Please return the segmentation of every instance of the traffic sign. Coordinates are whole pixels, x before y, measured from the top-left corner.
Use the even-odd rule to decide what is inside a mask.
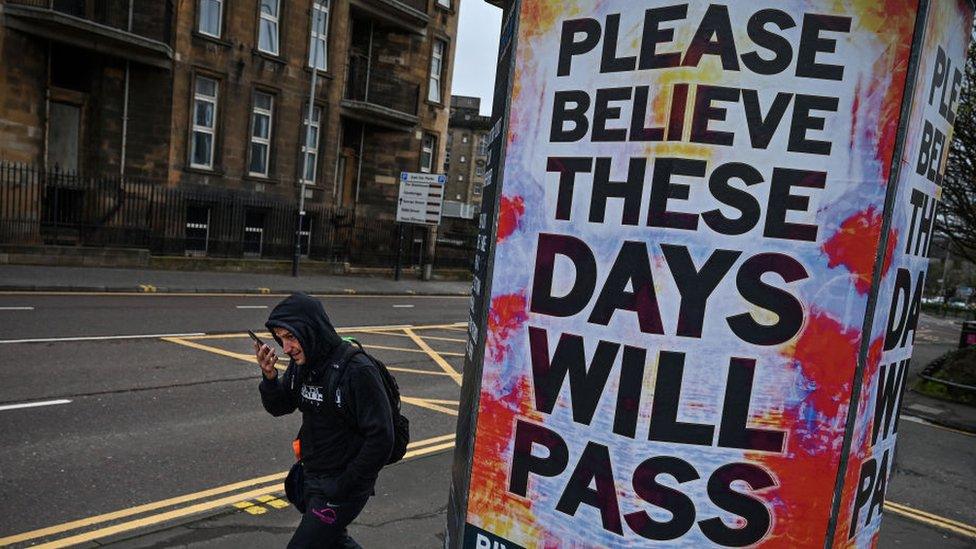
[[[401,172],[399,193],[396,218],[396,222],[414,223],[428,225],[439,225],[445,186],[447,180],[446,175],[440,174]]]

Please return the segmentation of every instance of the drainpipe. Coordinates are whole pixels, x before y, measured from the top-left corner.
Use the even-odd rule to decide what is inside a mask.
[[[43,152],[43,168],[46,172],[49,168],[50,121],[51,103],[51,58],[53,54],[51,40],[47,41],[47,73],[46,78],[45,101],[44,133]]]
[[[353,207],[354,211],[358,208],[360,192],[360,184],[361,180],[364,150],[364,138],[366,127],[364,123],[360,123],[360,138],[357,173],[355,195]]]
[[[122,125],[120,164],[119,170],[120,176],[124,176],[126,160],[127,138],[128,108],[130,80],[130,61],[126,59],[125,68]],[[132,33],[133,9],[134,0],[130,0],[129,5],[127,27],[128,32]]]

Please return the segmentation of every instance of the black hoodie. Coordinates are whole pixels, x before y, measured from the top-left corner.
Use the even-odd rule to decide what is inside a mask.
[[[295,336],[302,348],[306,361],[301,367],[292,360],[284,373],[271,381],[263,379],[259,387],[263,405],[274,417],[290,413],[297,408],[302,412],[301,446],[304,466],[309,476],[324,479],[328,498],[341,499],[358,497],[371,493],[379,471],[385,464],[391,452],[394,438],[391,412],[383,383],[377,371],[363,354],[357,354],[347,362],[340,393],[347,409],[344,413],[337,411],[333,395],[326,395],[329,377],[336,374],[351,346],[339,337],[319,301],[298,292],[279,303],[269,316],[266,326],[273,333],[274,328],[284,328]]]

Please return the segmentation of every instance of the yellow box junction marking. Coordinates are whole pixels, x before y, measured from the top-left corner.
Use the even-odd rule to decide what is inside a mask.
[[[421,338],[410,328],[404,328],[403,332],[409,336],[417,345],[433,359],[436,364],[442,368],[446,373],[450,375],[459,386],[461,385],[462,377],[439,353],[435,351]]]
[[[405,403],[454,416],[458,416],[458,410],[441,405],[440,403],[449,402],[457,406],[459,402],[455,401],[444,401],[403,396],[401,394],[401,401]]]
[[[432,371],[392,366],[387,367],[392,371],[425,375],[448,375],[460,386],[461,376],[443,357],[462,357],[464,353],[440,351],[436,351],[423,340],[428,338],[439,339],[434,336],[420,336],[414,331],[419,330],[446,329],[464,324],[462,323],[414,326],[404,325],[355,327],[338,328],[337,332],[343,334],[365,334],[396,335],[408,338],[418,345],[419,349],[378,345],[367,345],[369,349],[426,354],[440,367],[442,371]],[[201,340],[218,339],[233,339],[246,338],[248,334],[231,333],[227,334],[211,334],[199,336],[173,337],[160,338],[165,341],[195,349],[212,353],[253,364],[255,360],[253,354],[236,352],[197,342]],[[280,361],[276,366],[278,370],[284,370],[287,360]],[[259,337],[272,338],[271,334],[267,332],[259,332]]]

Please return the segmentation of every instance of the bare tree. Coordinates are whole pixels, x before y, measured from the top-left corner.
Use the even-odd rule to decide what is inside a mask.
[[[943,181],[942,203],[937,221],[937,233],[945,236],[949,241],[952,254],[960,256],[976,264],[976,165],[974,157],[976,153],[976,48],[972,44],[968,51],[964,80],[954,125],[954,131]]]

